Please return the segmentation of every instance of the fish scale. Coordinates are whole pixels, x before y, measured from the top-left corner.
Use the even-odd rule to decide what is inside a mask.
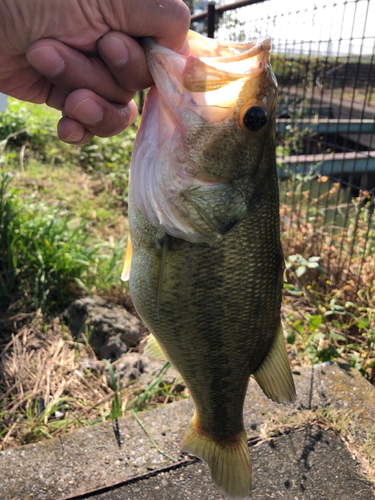
[[[143,245],[140,255],[135,251],[132,263],[131,295],[136,307],[147,326],[162,343],[166,353],[187,383],[196,403],[203,411],[205,421],[201,426],[216,435],[235,433],[242,424],[242,413],[243,399],[250,374],[261,364],[268,351],[278,326],[281,296],[279,287],[282,259],[280,245],[273,244],[278,240],[278,212],[271,193],[268,189],[263,196],[270,198],[269,203],[259,202],[258,210],[252,212],[213,249],[205,244],[187,244],[178,250],[169,250],[167,264],[163,274],[161,306],[158,317],[156,306],[161,249],[155,247],[151,238],[148,245]],[[129,223],[132,227],[143,216],[130,203]],[[208,377],[206,365],[214,366],[215,371],[211,372],[212,380],[207,391],[202,388],[202,381]],[[227,378],[243,381],[241,385],[230,386],[228,394],[221,382]],[[186,365],[189,349],[194,351],[194,357]],[[227,406],[231,408],[232,417],[228,418]],[[159,232],[155,231],[155,241],[161,238]],[[277,192],[277,185],[274,181],[273,190]],[[229,367],[234,372],[228,373]],[[145,218],[142,224],[147,225]],[[153,277],[150,283],[149,276]]]
[[[132,159],[129,198],[129,222],[132,249],[131,266],[124,274],[130,274],[130,294],[137,310],[152,334],[145,351],[169,359],[181,374],[194,400],[195,414],[182,440],[182,448],[208,462],[214,482],[233,499],[247,499],[251,482],[251,467],[243,421],[243,406],[249,378],[252,373],[267,396],[277,402],[291,403],[296,397],[280,321],[283,256],[280,242],[278,192],[275,151],[276,84],[268,62],[269,41],[258,42],[256,52],[244,47],[256,62],[237,57],[238,43],[233,47],[237,73],[240,59],[247,68],[243,76],[212,69],[213,83],[192,81],[194,74],[202,76],[210,58],[199,59],[199,54],[181,56],[147,39],[145,46],[149,65],[156,84],[148,96]],[[190,65],[189,86],[205,90],[207,101],[222,98],[226,83],[233,103],[204,104],[203,96],[185,89],[182,95],[181,68],[188,60]],[[188,39],[196,51],[200,46],[205,54],[212,44],[216,64],[220,50],[220,44],[190,33]],[[226,64],[232,64],[227,43],[223,52]],[[246,121],[252,130],[245,129],[244,113],[254,113]],[[161,121],[162,137],[155,123],[156,116]],[[236,87],[235,77],[241,81]],[[194,72],[195,61],[199,70]]]

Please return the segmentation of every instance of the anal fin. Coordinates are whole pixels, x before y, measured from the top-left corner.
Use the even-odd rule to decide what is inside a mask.
[[[157,341],[153,334],[150,334],[147,338],[147,343],[144,349],[144,354],[162,361],[168,361],[168,360],[162,349],[160,345]]]
[[[266,396],[275,402],[285,404],[292,404],[296,398],[296,394],[295,387],[289,363],[282,327],[280,323],[275,340],[262,364],[253,374],[255,379],[262,389]]]

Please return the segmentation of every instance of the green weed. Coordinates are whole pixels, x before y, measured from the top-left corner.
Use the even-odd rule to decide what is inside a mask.
[[[113,422],[123,415],[122,406],[122,391],[123,389],[121,379],[119,374],[117,381],[111,363],[107,360],[105,360],[110,376],[111,381],[111,385],[114,395],[111,405],[110,417]]]
[[[114,247],[106,243],[95,241],[87,230],[84,222],[73,218],[67,211],[60,208],[51,208],[42,202],[35,202],[33,196],[22,198],[21,190],[10,187],[11,175],[3,171],[0,181],[0,303],[3,310],[20,298],[30,308],[41,308],[43,312],[64,307],[71,299],[84,291],[88,293],[93,285],[98,289],[109,289],[112,284],[119,283],[121,261],[125,244],[123,239]]]

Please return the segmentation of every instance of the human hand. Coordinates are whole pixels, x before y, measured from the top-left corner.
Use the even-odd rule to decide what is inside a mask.
[[[182,0],[94,0],[87,2],[80,0],[56,0],[50,3],[43,0],[0,0],[0,91],[20,99],[36,103],[46,103],[50,106],[62,110],[64,116],[58,124],[59,138],[67,142],[78,144],[88,142],[94,135],[109,136],[120,132],[135,120],[138,112],[133,98],[137,90],[148,87],[152,82],[143,50],[133,37],[152,36],[161,44],[173,49],[179,49],[184,43],[189,25],[190,14]]]

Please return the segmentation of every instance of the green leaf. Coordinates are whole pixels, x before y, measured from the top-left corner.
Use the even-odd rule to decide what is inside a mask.
[[[295,286],[290,284],[284,283],[284,287],[291,295],[300,296],[301,292],[301,290],[296,287]]]
[[[305,266],[301,266],[297,268],[296,273],[297,276],[300,277],[306,272],[306,268]]]
[[[339,354],[336,348],[332,346],[323,349],[319,351],[318,350],[316,354],[319,360],[323,362],[328,361],[330,361],[335,358],[339,357]]]
[[[333,332],[331,332],[330,335],[331,338],[335,338],[342,341],[346,341],[346,339],[343,335]]]
[[[321,339],[325,338],[325,334],[321,333],[323,332],[318,332],[318,333],[314,335],[314,340],[317,341]]]
[[[113,368],[111,364],[107,359],[104,360],[107,366],[110,376],[111,380],[111,384],[113,391],[115,391],[117,390],[117,386],[116,379],[114,373]]]
[[[366,319],[362,319],[358,321],[358,328],[364,328],[369,326],[369,321]]]
[[[309,258],[309,262],[317,262],[322,258],[319,256],[314,256]]]
[[[289,332],[286,338],[287,342],[292,345],[295,343],[295,336],[294,334],[290,332],[290,334]]]
[[[319,327],[321,325],[322,321],[322,317],[319,315],[313,315],[309,317],[309,325],[316,326],[314,327]]]
[[[74,279],[75,281],[88,295],[93,296],[92,292],[90,291],[82,281],[82,280],[76,277]]]

